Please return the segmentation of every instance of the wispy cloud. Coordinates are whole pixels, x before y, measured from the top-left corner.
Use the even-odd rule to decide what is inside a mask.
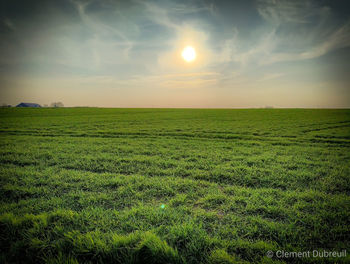
[[[148,18],[151,20],[155,23],[175,30],[179,30],[181,27],[177,24],[172,21],[169,17],[169,9],[162,8],[154,3],[150,2],[142,1],[134,1],[144,6],[148,15]],[[178,7],[178,11],[182,12],[182,8]]]
[[[313,16],[317,12],[319,7],[312,2],[307,0],[303,1],[273,0],[258,0],[258,11],[261,16],[266,20],[275,24],[279,24],[288,22],[295,23],[310,23]]]
[[[274,32],[278,32],[281,28],[289,26],[288,35],[275,34],[268,41],[268,47],[275,47],[275,49],[265,49],[266,54],[260,62],[263,65],[277,62],[303,60],[316,58],[326,54],[336,49],[350,46],[350,21],[338,27],[332,25],[330,11],[329,7],[320,6],[317,2],[311,1],[304,1],[265,0],[259,1],[258,10],[259,14],[268,22],[272,22],[271,26],[274,28]],[[282,44],[290,46],[291,51],[285,48],[285,52],[276,51]],[[300,24],[308,24],[300,31]],[[290,43],[294,43],[294,49],[300,49],[296,53]]]
[[[14,30],[16,29],[16,27],[11,19],[7,18],[6,17],[3,21],[3,22],[9,29]]]
[[[133,43],[116,25],[113,26],[109,24],[104,23],[100,20],[98,16],[92,16],[87,13],[86,9],[93,1],[83,2],[78,1],[70,0],[76,7],[79,15],[82,21],[93,33],[93,39],[91,42],[92,52],[96,62],[97,62],[97,66],[101,62],[101,58],[99,52],[101,49],[96,45],[99,43],[106,42],[106,35],[109,39],[113,36],[120,40],[116,43],[114,39],[113,45],[120,44],[123,46],[124,52],[123,52],[125,59],[128,59],[130,50],[133,48]]]
[[[269,64],[277,62],[289,61],[293,61],[317,58],[339,48],[350,47],[350,23],[347,23],[332,34],[330,35],[328,39],[321,43],[314,46],[308,47],[304,50],[300,52],[296,53],[291,52],[287,53],[276,53],[272,54],[261,63],[264,64]]]
[[[257,81],[261,81],[260,82],[276,79],[279,78],[285,75],[285,73],[267,73],[269,74],[264,74],[262,78]]]

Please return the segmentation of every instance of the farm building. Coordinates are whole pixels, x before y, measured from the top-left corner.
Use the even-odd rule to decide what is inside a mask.
[[[42,107],[38,104],[34,103],[23,103],[23,102],[19,104],[15,107]]]

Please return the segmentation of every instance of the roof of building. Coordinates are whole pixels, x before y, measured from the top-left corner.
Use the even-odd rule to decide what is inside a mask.
[[[19,104],[15,107],[41,107],[39,104],[35,103],[23,103],[23,102]]]

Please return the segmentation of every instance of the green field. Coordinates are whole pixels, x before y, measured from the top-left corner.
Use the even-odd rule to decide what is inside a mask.
[[[350,110],[274,109],[219,110],[197,109],[100,109],[96,108],[26,109],[0,109],[0,162],[1,196],[0,223],[1,263],[225,263],[242,263],[349,262],[350,258],[267,258],[267,251],[302,251],[315,250],[339,251],[346,249],[350,253]]]

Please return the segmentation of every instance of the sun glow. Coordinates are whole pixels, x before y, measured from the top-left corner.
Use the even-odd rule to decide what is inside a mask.
[[[190,46],[188,46],[184,48],[182,52],[182,56],[185,61],[190,62],[196,59],[196,52],[194,48]]]

